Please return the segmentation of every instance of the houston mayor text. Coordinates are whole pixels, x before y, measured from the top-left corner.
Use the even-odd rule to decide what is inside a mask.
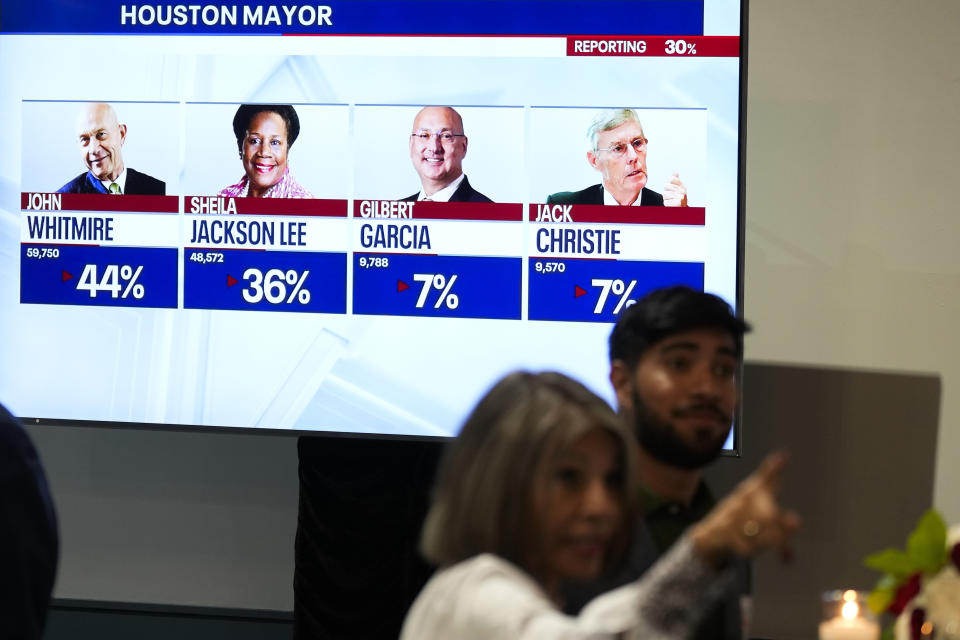
[[[213,26],[278,26],[326,27],[333,26],[332,7],[325,5],[256,5],[239,7],[235,5],[124,5],[120,7],[121,26],[194,26],[198,25]]]

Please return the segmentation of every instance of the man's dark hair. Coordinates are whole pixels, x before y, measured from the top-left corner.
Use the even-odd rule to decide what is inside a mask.
[[[750,326],[743,320],[735,315],[729,305],[719,297],[683,286],[673,286],[652,291],[624,311],[618,319],[609,339],[610,361],[621,360],[631,369],[635,367],[646,350],[661,339],[680,332],[696,329],[714,328],[728,331],[735,342],[738,357],[743,351],[743,334],[750,330]]]
[[[252,120],[257,114],[265,112],[275,113],[283,119],[287,133],[287,145],[289,150],[300,133],[300,125],[298,115],[292,105],[259,104],[242,104],[238,109],[233,120],[233,130],[237,139],[238,149],[242,152],[244,138]]]

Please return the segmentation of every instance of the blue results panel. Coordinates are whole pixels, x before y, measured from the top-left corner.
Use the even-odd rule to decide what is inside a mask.
[[[703,259],[705,209],[693,207],[664,207],[646,206],[623,208],[598,205],[536,206],[530,207],[529,218],[531,226],[528,267],[528,316],[530,320],[610,323],[638,299],[654,289],[679,284],[702,290],[705,282],[705,263]]]
[[[139,307],[160,307],[177,308],[177,249],[56,245],[23,245],[21,247],[21,278],[20,299],[22,303]]]
[[[356,254],[354,260],[353,311],[358,314],[504,319],[521,319],[521,258],[494,257]]]
[[[177,198],[165,196],[115,196],[86,193],[22,193],[21,198],[20,299],[22,303],[125,307],[174,308],[178,307],[178,233]]]
[[[704,26],[704,0],[517,0],[499,3],[486,0],[355,0],[305,4],[286,4],[262,3],[257,0],[212,4],[139,4],[118,0],[79,3],[54,0],[4,0],[3,31],[10,33],[41,33],[240,34],[320,33],[325,34],[471,34],[538,35],[615,33],[632,35],[637,29],[636,20],[624,20],[624,15],[641,16],[644,34],[701,34]]]
[[[183,304],[185,308],[249,311],[273,311],[344,314],[347,310],[346,200],[247,198],[215,198],[190,195],[187,199],[189,213],[185,218],[185,246],[183,254]],[[222,212],[229,215],[209,215]]]
[[[622,310],[650,291],[667,285],[684,284],[696,289],[703,289],[704,263],[686,262],[615,261],[610,260],[541,258],[529,260],[529,319],[587,322],[613,322]]]
[[[187,249],[184,253],[184,308],[307,312],[346,313],[346,298],[344,284],[346,277],[346,253],[336,253],[225,250]]]

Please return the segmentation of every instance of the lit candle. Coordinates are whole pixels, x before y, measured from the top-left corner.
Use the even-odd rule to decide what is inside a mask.
[[[876,622],[861,615],[860,607],[856,601],[858,595],[853,591],[846,591],[843,596],[844,602],[840,610],[840,615],[821,622],[819,628],[819,640],[877,640],[880,636],[880,627]]]

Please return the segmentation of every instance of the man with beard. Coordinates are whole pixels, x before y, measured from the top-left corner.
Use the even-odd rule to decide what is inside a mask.
[[[610,335],[611,378],[621,415],[633,425],[638,445],[643,520],[636,533],[626,564],[610,581],[568,590],[568,610],[575,611],[594,596],[638,578],[679,538],[686,528],[706,515],[716,502],[702,479],[702,469],[719,455],[730,430],[738,400],[738,370],[742,360],[743,336],[750,326],[732,313],[728,304],[718,297],[681,286],[655,290],[624,311]],[[704,619],[695,637],[699,639],[741,639],[743,629],[741,607],[748,603],[749,567],[745,564],[737,569],[737,585],[732,585],[727,596]],[[748,536],[758,532],[743,531]]]

